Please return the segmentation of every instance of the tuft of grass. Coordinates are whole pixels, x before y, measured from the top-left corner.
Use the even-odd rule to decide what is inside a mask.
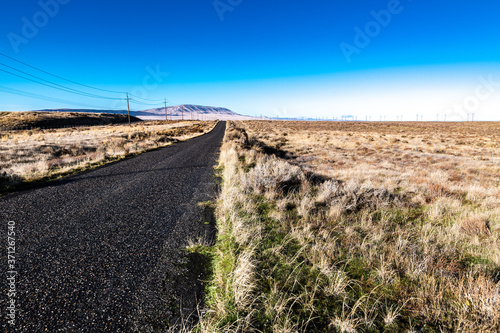
[[[460,230],[469,235],[476,236],[485,237],[490,235],[491,233],[490,223],[485,216],[473,215],[475,216],[469,216],[460,222]]]

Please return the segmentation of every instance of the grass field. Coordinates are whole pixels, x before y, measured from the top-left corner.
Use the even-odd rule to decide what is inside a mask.
[[[219,170],[223,178],[222,190],[217,206],[219,235],[215,246],[193,245],[190,249],[210,253],[213,258],[213,272],[207,291],[208,312],[194,331],[207,332],[499,332],[500,325],[500,123],[404,123],[284,122],[246,121],[229,123],[221,154]]]
[[[123,114],[88,113],[70,112],[40,112],[31,111],[27,112],[0,112],[0,130],[15,129],[15,130],[30,129],[58,128],[84,126],[107,125],[111,124],[128,123],[128,116]],[[131,122],[138,122],[141,120],[135,117],[131,117]]]
[[[188,121],[151,121],[128,124],[41,130],[10,131],[0,133],[0,194],[25,187],[35,182],[49,180],[97,166],[152,149],[158,148],[208,132],[215,126],[216,122]]]

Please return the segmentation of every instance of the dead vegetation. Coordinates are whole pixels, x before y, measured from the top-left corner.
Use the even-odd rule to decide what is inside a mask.
[[[212,129],[216,122],[160,121],[135,123],[131,126],[125,125],[102,126],[59,129],[15,131],[0,133],[0,193],[14,190],[32,182],[55,178],[126,157],[135,154],[161,147],[205,133]]]
[[[499,332],[500,325],[500,167],[487,153],[500,145],[499,127],[496,123],[460,124],[401,124],[274,122],[250,121],[229,123],[220,158],[223,186],[218,205],[219,233],[213,252],[214,272],[207,291],[207,300],[210,310],[195,330],[206,332],[473,332]]]
[[[52,112],[32,111],[30,112],[4,112],[0,114],[0,131],[11,130],[58,128],[87,126],[106,125],[124,123],[128,123],[128,116],[124,114],[91,113],[77,112]],[[140,122],[141,120],[135,117],[131,116],[131,122]]]

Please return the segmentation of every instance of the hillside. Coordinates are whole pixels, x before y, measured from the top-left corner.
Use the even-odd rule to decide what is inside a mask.
[[[213,120],[217,119],[222,120],[235,120],[256,119],[253,117],[241,115],[226,108],[195,105],[178,105],[176,106],[168,106],[167,109],[168,118],[173,117],[173,119],[180,119],[184,116],[184,119],[192,119]],[[164,119],[165,115],[165,108],[155,108],[136,112],[133,114],[143,119]]]
[[[168,119],[177,120],[181,119],[206,120],[252,120],[256,117],[241,115],[226,108],[195,105],[186,104],[186,105],[167,106]],[[165,119],[165,108],[159,108],[135,111],[130,112],[131,115],[145,120],[161,120]],[[45,109],[40,111],[59,112],[74,112],[97,113],[122,114],[126,114],[128,110],[104,110],[82,109]]]
[[[36,128],[59,128],[71,126],[89,126],[115,124],[128,122],[128,116],[124,114],[111,114],[96,112],[88,113],[74,112],[74,110],[71,112],[45,112],[41,111],[23,112],[5,112],[0,115],[0,129],[13,129]],[[132,116],[130,121],[135,122],[141,121],[139,118]]]

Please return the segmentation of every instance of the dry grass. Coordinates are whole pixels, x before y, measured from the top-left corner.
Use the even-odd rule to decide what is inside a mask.
[[[104,125],[122,123],[128,123],[128,116],[124,114],[91,113],[79,112],[55,112],[33,111],[27,112],[4,112],[0,113],[0,130],[15,129],[30,129],[53,128],[60,128],[74,126],[85,126]],[[132,116],[131,119],[132,122],[138,122],[141,120]]]
[[[18,188],[22,184],[43,179],[49,179],[119,159],[129,155],[136,154],[152,149],[161,147],[202,134],[210,130],[215,126],[215,122],[187,122],[176,121],[165,122],[158,121],[134,123],[132,126],[124,125],[102,126],[61,129],[16,131],[12,132],[0,133],[0,190],[3,192]]]
[[[490,227],[489,222],[484,216],[472,216],[464,219],[460,224],[460,230],[468,234],[468,235],[475,236],[486,237],[491,235],[491,231]]]
[[[488,157],[488,150],[500,145],[499,124],[419,123],[415,128],[408,124],[272,122],[230,122],[221,154],[224,181],[218,207],[219,229],[212,284],[208,291],[208,301],[211,311],[197,329],[203,332],[378,332],[448,331],[499,332],[500,325],[500,165]]]

